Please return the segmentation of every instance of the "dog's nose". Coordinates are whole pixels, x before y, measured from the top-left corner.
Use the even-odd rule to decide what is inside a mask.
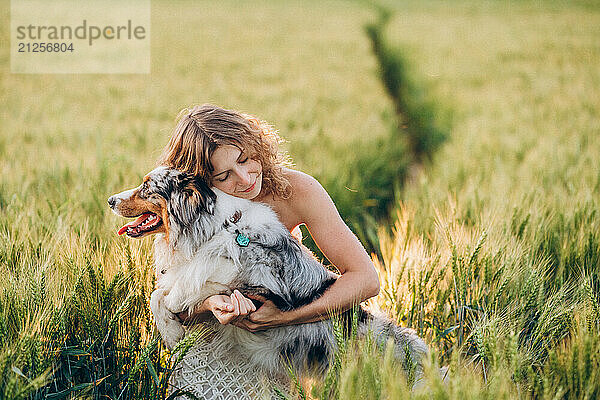
[[[111,208],[112,208],[116,205],[117,199],[116,200],[115,196],[111,196],[110,198],[109,196],[108,203]]]

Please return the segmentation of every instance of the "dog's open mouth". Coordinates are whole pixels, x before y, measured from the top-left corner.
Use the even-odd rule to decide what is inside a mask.
[[[125,225],[119,229],[118,234],[121,235],[124,233],[133,238],[140,237],[145,233],[150,232],[158,228],[163,223],[161,218],[156,214],[150,212],[146,212],[141,215],[135,220]]]

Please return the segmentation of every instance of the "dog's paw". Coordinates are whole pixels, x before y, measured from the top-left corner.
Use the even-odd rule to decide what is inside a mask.
[[[161,332],[161,335],[165,344],[169,350],[172,350],[177,344],[183,338],[185,334],[185,330],[184,330],[182,325],[176,322],[169,325],[165,327],[164,332],[165,333]]]
[[[185,331],[182,325],[178,320],[173,314],[169,313],[160,318],[155,317],[156,325],[161,336],[166,346],[171,350],[175,347],[175,345],[185,336]]]
[[[178,341],[182,339],[185,333],[184,329],[177,316],[168,310],[165,304],[165,291],[160,289],[155,291],[151,294],[150,305],[157,328],[166,346],[171,349],[176,345]]]
[[[157,289],[152,292],[150,298],[150,307],[153,314],[156,317],[157,314],[160,314],[162,308],[167,309],[164,305],[164,303],[166,292],[164,289]]]

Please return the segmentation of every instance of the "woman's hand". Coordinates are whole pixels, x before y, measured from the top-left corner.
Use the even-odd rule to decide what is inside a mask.
[[[247,298],[242,295],[239,291],[235,290],[230,296],[226,295],[215,295],[211,296],[206,299],[190,313],[184,312],[177,314],[182,323],[185,324],[204,321],[212,314],[221,324],[226,324],[233,323],[245,317],[250,313],[256,310],[256,306]]]
[[[264,330],[270,328],[287,325],[294,319],[290,317],[290,312],[284,312],[277,308],[274,303],[260,296],[251,295],[249,299],[236,290],[230,296],[224,295],[214,295],[209,297],[190,315],[183,313],[177,314],[184,324],[189,323],[200,316],[211,312],[217,320],[222,324],[231,324],[237,327],[253,332]],[[257,310],[250,298],[259,301],[263,303]]]
[[[251,300],[243,296],[238,290],[235,290],[230,296],[224,295],[214,295],[206,299],[205,301],[207,309],[211,311],[217,320],[222,324],[232,324],[237,325],[237,322],[245,318],[250,313],[256,311],[256,307]]]
[[[251,332],[255,332],[271,328],[289,324],[288,318],[288,313],[286,313],[277,308],[273,302],[262,297],[251,295],[250,298],[264,303],[256,311],[252,312],[245,318],[237,319],[233,324],[238,327],[245,329]],[[244,298],[252,303],[250,300],[242,296]]]

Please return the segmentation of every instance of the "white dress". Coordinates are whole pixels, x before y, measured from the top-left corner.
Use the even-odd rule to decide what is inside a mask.
[[[289,379],[283,375],[277,378],[269,377],[259,374],[255,366],[251,364],[246,356],[234,350],[223,351],[223,346],[218,345],[218,340],[200,339],[198,343],[191,348],[174,370],[169,382],[169,392],[172,393],[178,389],[189,392],[199,399],[208,400],[221,400],[238,399],[243,400],[266,399],[279,399],[276,389],[287,396],[289,392]],[[179,399],[190,398],[182,394]]]

